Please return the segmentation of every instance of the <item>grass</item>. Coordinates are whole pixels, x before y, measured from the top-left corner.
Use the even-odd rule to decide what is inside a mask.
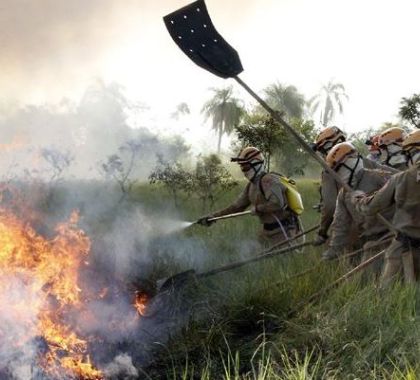
[[[305,276],[293,278],[293,275],[319,264],[319,256],[323,248],[307,248],[303,252],[250,265],[231,272],[218,275],[199,284],[196,290],[197,304],[194,316],[187,327],[167,344],[167,348],[171,353],[171,361],[165,354],[159,357],[159,372],[150,371],[153,378],[198,379],[413,379],[420,377],[418,359],[420,352],[420,320],[417,309],[420,293],[418,287],[407,287],[397,283],[388,293],[379,293],[374,282],[367,282],[358,276],[323,295],[317,302],[309,305],[290,318],[287,313],[308,298],[313,293],[327,285],[351,267],[345,263],[326,263]],[[194,226],[182,233],[179,239],[201,239],[211,257],[202,269],[209,269],[258,253],[253,241],[260,224],[254,218],[245,217],[234,220],[218,222],[210,228]],[[306,228],[316,224],[320,216],[311,207],[318,202],[317,182],[304,179],[298,182],[306,208],[302,221]],[[183,218],[193,220],[201,215],[199,205],[190,199],[181,205]],[[163,189],[155,189],[152,195],[149,189],[142,188],[135,194],[153,205],[164,194]],[[215,208],[223,207],[234,199],[239,189],[230,192]],[[168,369],[161,371],[166,361]]]
[[[374,281],[367,281],[359,275],[325,294],[312,304],[307,305],[290,317],[289,312],[350,268],[346,263],[319,263],[320,254],[325,247],[307,248],[303,252],[258,262],[227,273],[217,275],[200,282],[187,292],[192,314],[188,323],[165,344],[165,349],[157,351],[155,364],[143,369],[152,379],[291,379],[381,379],[410,380],[420,378],[420,318],[417,306],[420,300],[419,286],[408,287],[398,283],[386,292],[379,292]],[[255,255],[259,250],[255,244],[257,231],[260,227],[255,217],[245,216],[232,220],[221,221],[209,228],[195,225],[175,235],[161,236],[150,242],[147,247],[151,256],[155,258],[151,269],[147,272],[151,280],[192,268],[202,271]],[[139,203],[147,215],[176,215],[185,220],[195,220],[202,215],[201,205],[191,197],[182,199],[178,210],[172,205],[170,197],[162,187],[143,185],[135,189],[131,202],[122,207],[130,208]],[[316,181],[303,179],[298,181],[306,210],[302,217],[305,228],[318,224],[319,216],[311,207],[319,201]],[[115,215],[105,210],[99,219],[85,217],[84,222],[93,236],[104,234],[110,226]],[[217,203],[216,208],[222,208],[235,198],[240,189],[236,188]],[[309,268],[316,269],[303,276],[293,276]],[[88,206],[81,204],[81,210]]]

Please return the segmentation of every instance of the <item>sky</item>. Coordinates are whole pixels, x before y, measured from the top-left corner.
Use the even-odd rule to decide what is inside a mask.
[[[251,98],[231,80],[220,79],[194,65],[172,41],[162,21],[163,16],[190,2],[181,0],[2,0],[0,4],[0,103],[15,104],[58,102],[63,98],[78,99],[93,80],[99,78],[108,83],[116,82],[124,86],[127,96],[151,107],[136,124],[146,124],[168,133],[181,131],[197,142],[206,143],[206,127],[199,112],[203,103],[211,94],[208,89],[233,84],[239,97],[247,101]],[[416,0],[207,0],[206,4],[216,28],[239,53],[244,69],[241,78],[257,91],[274,82],[295,86],[309,99],[324,84],[332,79],[343,84],[349,97],[340,125],[348,132],[358,131],[390,121],[396,121],[400,99],[420,90],[418,36],[417,27],[420,3]],[[168,116],[180,102],[188,102],[193,115],[183,121],[173,121]]]

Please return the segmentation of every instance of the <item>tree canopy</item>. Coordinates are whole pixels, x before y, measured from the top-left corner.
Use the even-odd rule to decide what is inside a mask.
[[[218,134],[218,141],[217,152],[220,153],[222,136],[225,134],[230,135],[233,131],[235,126],[239,124],[244,112],[244,108],[241,101],[233,96],[233,90],[232,86],[220,89],[212,88],[213,96],[203,105],[201,112],[205,115],[205,120],[212,119],[212,127]]]

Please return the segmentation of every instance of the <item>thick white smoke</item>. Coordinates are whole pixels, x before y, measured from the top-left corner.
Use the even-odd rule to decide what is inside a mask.
[[[3,371],[7,371],[3,376],[11,376],[12,379],[21,380],[25,380],[33,378],[33,370],[37,352],[36,342],[37,336],[37,320],[41,305],[40,294],[33,292],[32,281],[23,277],[6,275],[2,275],[0,270],[0,281],[2,285],[0,289],[0,303],[1,307],[0,316],[0,379],[2,377]]]
[[[107,379],[115,379],[117,378],[126,380],[130,380],[138,378],[139,372],[134,366],[131,357],[127,354],[121,354],[116,356],[112,362],[105,366],[104,373]]]

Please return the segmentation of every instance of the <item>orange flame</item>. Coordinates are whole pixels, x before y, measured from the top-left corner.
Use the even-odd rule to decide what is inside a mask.
[[[145,314],[147,304],[148,300],[148,296],[145,293],[137,291],[135,293],[135,298],[134,305],[136,309],[141,316],[144,316]]]
[[[22,327],[23,333],[7,343],[17,347],[29,344],[36,338],[42,338],[47,348],[46,353],[39,354],[38,364],[51,379],[73,378],[92,379],[103,379],[101,372],[92,365],[88,353],[88,343],[68,321],[66,317],[69,311],[83,313],[83,295],[78,283],[79,270],[86,262],[90,247],[90,240],[77,226],[78,214],[73,212],[68,222],[57,225],[55,238],[49,240],[37,234],[33,228],[10,212],[0,208],[0,303],[7,308],[7,318]],[[8,337],[7,326],[0,325],[0,338]],[[16,283],[20,284],[19,291],[16,290]]]

